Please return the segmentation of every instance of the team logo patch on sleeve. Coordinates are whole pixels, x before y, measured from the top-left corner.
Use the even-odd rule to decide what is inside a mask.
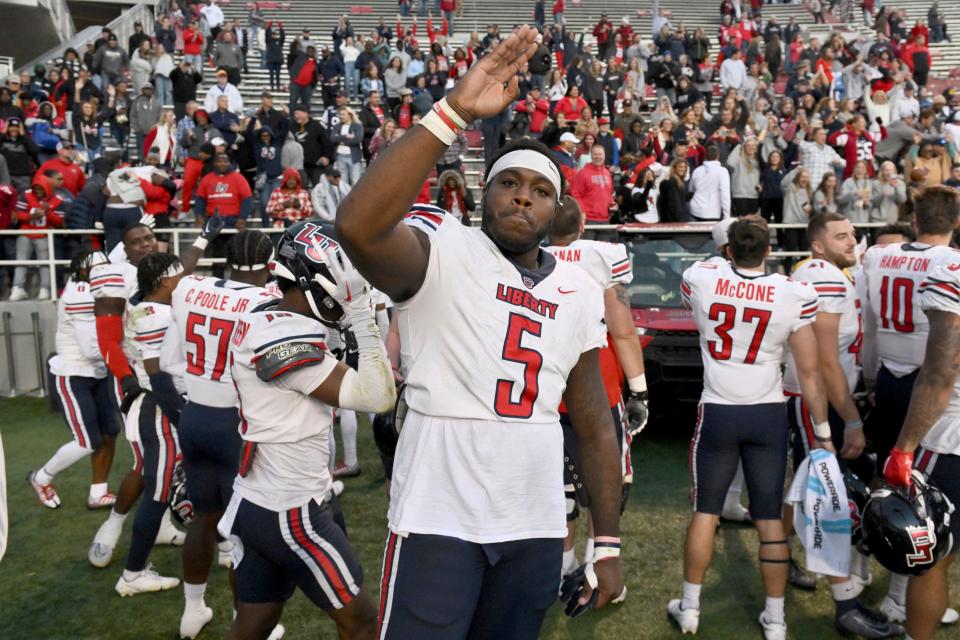
[[[298,367],[316,365],[324,360],[324,349],[312,343],[298,342],[292,343],[288,342],[274,346],[255,359],[256,372],[259,379],[265,382],[272,380]]]

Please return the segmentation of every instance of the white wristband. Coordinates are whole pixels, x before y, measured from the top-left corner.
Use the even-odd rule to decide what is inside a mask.
[[[845,430],[856,429],[863,429],[863,422],[859,419],[855,419],[857,420],[849,421],[845,422]]]
[[[642,393],[647,391],[647,384],[644,373],[637,376],[632,377],[627,380],[630,391],[636,393]]]
[[[419,124],[423,126],[442,142],[449,146],[454,142],[467,123],[448,105],[446,99],[442,99],[434,104],[432,110],[420,120]]]
[[[814,435],[818,438],[827,439],[831,439],[831,428],[829,422],[825,421],[826,422],[816,423],[813,426]]]
[[[202,237],[198,237],[194,242],[192,246],[196,248],[201,251],[205,250],[209,243],[209,241]]]

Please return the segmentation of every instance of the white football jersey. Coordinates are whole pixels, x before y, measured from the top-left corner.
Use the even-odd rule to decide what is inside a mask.
[[[928,331],[928,321],[920,308],[919,289],[927,274],[939,265],[957,262],[960,253],[946,246],[936,246],[914,242],[901,244],[878,245],[868,249],[863,258],[864,289],[866,294],[865,311],[872,314],[876,327],[876,347],[880,363],[897,376],[910,374],[922,365]]]
[[[49,362],[50,372],[56,375],[101,378],[106,376],[107,370],[98,346],[94,312],[94,302],[89,283],[75,281],[71,278],[67,282],[57,302],[57,328],[55,338],[56,354]]]
[[[862,321],[859,298],[854,283],[847,273],[831,263],[821,259],[811,258],[798,264],[792,274],[792,278],[812,285],[816,291],[819,305],[818,313],[840,314],[839,331],[839,352],[840,364],[847,379],[849,391],[852,393],[858,383],[860,363],[860,349],[862,342]],[[787,365],[784,376],[784,390],[798,395],[801,391],[792,354],[788,352]]]
[[[582,269],[557,260],[547,251],[540,252],[541,268],[532,272],[509,260],[481,229],[465,227],[454,216],[428,204],[415,206],[405,222],[430,237],[430,256],[424,283],[411,299],[396,303],[402,358],[408,367],[405,397],[410,408],[397,448],[388,518],[393,531],[447,535],[482,544],[535,537],[564,537],[565,508],[562,490],[562,440],[558,408],[569,374],[583,352],[606,346],[602,290]]]
[[[90,287],[93,298],[118,298],[128,301],[137,290],[137,267],[127,261],[116,263],[110,263],[94,265],[90,271]]]
[[[138,293],[127,301],[124,313],[124,330],[123,351],[137,378],[140,386],[144,389],[151,389],[149,378],[144,367],[144,361],[160,357],[164,336],[171,323],[171,311],[169,305],[144,300]],[[184,393],[183,379],[173,375],[174,384],[179,392]]]
[[[230,368],[239,398],[242,438],[257,445],[251,468],[245,477],[237,476],[234,485],[235,492],[263,508],[280,511],[303,505],[312,499],[322,500],[332,487],[328,466],[330,454],[329,433],[332,424],[333,408],[310,396],[335,368],[337,361],[327,350],[328,328],[318,321],[302,315],[274,310],[268,307],[245,315],[237,321],[230,347]],[[321,348],[325,354],[322,361],[314,365],[298,367],[269,381],[260,380],[256,371],[256,360],[273,347],[307,342]]]
[[[930,272],[920,287],[919,296],[920,307],[924,310],[935,310],[960,315],[960,261],[951,264],[939,266]],[[926,449],[939,453],[960,455],[960,375],[954,383],[953,392],[944,413],[922,440],[922,446]]]
[[[268,289],[217,278],[193,275],[182,278],[172,295],[171,311],[180,345],[180,352],[184,354],[186,362],[184,381],[190,401],[212,407],[226,408],[237,405],[237,396],[228,364],[230,342],[237,320],[263,303],[277,299]]]
[[[817,294],[812,286],[779,274],[765,274],[738,270],[730,263],[718,259],[694,264],[684,272],[681,284],[681,296],[692,310],[699,331],[704,370],[704,389],[700,400],[705,403],[728,404],[758,404],[784,401],[780,367],[784,350],[792,333],[814,321],[818,309]]]
[[[579,239],[565,246],[549,246],[545,249],[550,252],[559,260],[577,265],[585,271],[605,290],[616,284],[629,284],[633,281],[632,263],[623,244],[619,244],[599,241]]]

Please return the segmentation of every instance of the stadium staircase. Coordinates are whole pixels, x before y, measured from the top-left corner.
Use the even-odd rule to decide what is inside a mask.
[[[392,0],[294,0],[291,2],[260,2],[268,20],[283,21],[288,44],[306,28],[310,29],[312,39],[322,46],[332,46],[332,33],[339,15],[347,15],[357,36],[370,34],[382,15],[390,27],[395,29],[397,2]],[[455,18],[455,32],[449,39],[454,46],[464,43],[472,30],[484,35],[487,25],[497,23],[505,34],[516,24],[533,22],[533,2],[528,0],[465,0],[463,17]],[[633,27],[646,40],[651,38],[651,18],[647,3],[644,11],[638,10],[636,0],[583,0],[578,3],[568,0],[565,15],[568,30],[576,34],[588,30],[586,41],[589,45],[594,39],[589,33],[603,10],[616,25],[623,16],[628,16]],[[712,54],[717,52],[716,33],[720,21],[719,1],[693,2],[682,0],[661,0],[660,7],[670,11],[674,27],[682,22],[686,28],[703,27],[712,45]],[[863,25],[860,11],[854,11],[851,22],[814,25],[812,15],[799,3],[764,5],[763,19],[775,16],[782,25],[794,16],[807,30],[824,36],[837,29],[843,30],[849,38],[857,37],[857,31],[869,36],[870,31]],[[259,52],[251,48],[249,52],[249,73],[244,74],[240,90],[246,105],[258,105],[260,93],[269,86],[267,71],[260,69]],[[934,57],[932,75],[947,76],[951,70],[960,68],[960,33],[955,33],[955,43],[945,42],[931,45]],[[482,147],[479,132],[469,132],[471,147],[463,161],[468,183],[479,200],[479,187],[483,169]],[[907,10],[909,25],[918,19],[925,22],[930,0],[899,0],[895,5]],[[250,4],[241,0],[221,3],[226,17],[237,19],[240,26],[246,26]],[[960,29],[960,3],[943,0],[939,6],[951,30]],[[426,18],[418,18],[417,38],[426,43]],[[202,97],[213,78],[212,68],[205,71],[205,84],[197,94]],[[314,96],[313,108],[316,115],[323,109],[319,90]],[[286,104],[289,94],[275,91],[276,104]],[[401,19],[405,29],[411,25],[412,18],[406,17]],[[434,27],[439,28],[440,17],[434,15]],[[547,22],[552,21],[547,1]],[[362,105],[355,103],[351,107],[358,111]],[[287,73],[284,67],[282,78],[286,81]]]

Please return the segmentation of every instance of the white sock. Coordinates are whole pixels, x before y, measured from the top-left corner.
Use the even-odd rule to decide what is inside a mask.
[[[119,514],[112,508],[108,517],[108,524],[112,527],[117,529],[121,529],[126,518],[128,514]]]
[[[204,595],[206,587],[206,583],[194,584],[184,582],[184,591],[186,607],[188,609],[203,609],[205,606],[204,599]]]
[[[585,556],[584,554],[585,561],[589,561],[593,558],[594,552],[594,537],[588,537],[586,541],[585,550]]]
[[[905,603],[906,593],[909,577],[904,575],[896,574],[891,573],[889,587],[887,595],[899,605],[903,606]]]
[[[83,458],[90,455],[92,450],[81,447],[75,440],[71,440],[60,447],[50,459],[36,472],[36,481],[41,484],[49,484],[57,474],[64,470]]]
[[[138,577],[141,573],[141,571],[132,571],[124,569],[122,576],[124,580],[128,581],[132,581]]]
[[[106,494],[108,486],[108,483],[104,482],[105,483],[93,483],[90,485],[89,494],[90,499],[96,500]]]
[[[852,580],[848,579],[846,581],[836,584],[831,583],[830,586],[833,599],[838,602],[850,600],[857,596],[857,590]]]
[[[869,557],[859,552],[855,547],[851,547],[851,560],[850,564],[851,570],[851,574],[854,574],[863,579],[866,579],[870,574]]]
[[[700,594],[702,586],[701,584],[694,584],[683,580],[682,587],[682,598],[681,609],[695,609],[699,610],[700,606]]]
[[[764,612],[767,622],[784,623],[784,604],[785,600],[784,597],[775,598],[767,596],[766,600]]]
[[[357,417],[355,411],[349,410],[341,410],[340,425],[341,435],[344,452],[344,461],[347,466],[354,466],[358,464],[357,449]]]

